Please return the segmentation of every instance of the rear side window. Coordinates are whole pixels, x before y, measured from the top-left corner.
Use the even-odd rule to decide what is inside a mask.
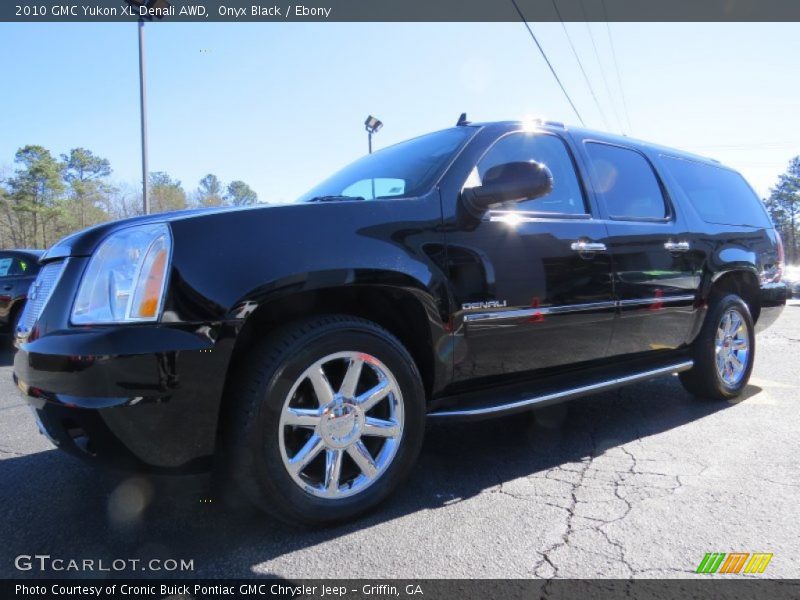
[[[13,257],[0,257],[0,277],[5,277],[10,276],[14,261]]]
[[[660,185],[650,164],[644,156],[636,151],[606,144],[588,142],[585,147],[590,159],[592,178],[595,191],[605,206],[610,217],[616,219],[625,219],[664,220],[669,214]]]
[[[28,275],[33,273],[35,269],[29,260],[14,257],[0,256],[0,278],[20,276]]]
[[[770,228],[772,225],[758,198],[740,174],[726,168],[675,157],[662,156],[666,172],[673,178],[677,185],[697,210],[703,220],[709,223],[733,225],[744,225]]]

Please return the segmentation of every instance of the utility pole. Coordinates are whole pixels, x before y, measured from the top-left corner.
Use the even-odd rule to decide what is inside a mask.
[[[138,22],[139,75],[140,89],[140,108],[141,130],[142,173],[143,210],[145,214],[149,214],[150,210],[148,172],[148,149],[146,101],[147,97],[146,92],[146,69],[144,39],[144,19],[140,18]]]
[[[134,9],[139,16],[138,23],[139,76],[140,92],[141,145],[142,159],[142,180],[143,208],[144,214],[150,214],[149,179],[147,123],[147,116],[146,107],[147,103],[146,82],[146,68],[144,30],[145,20],[161,19],[171,6],[168,0],[123,0]],[[148,9],[143,12],[144,8]]]

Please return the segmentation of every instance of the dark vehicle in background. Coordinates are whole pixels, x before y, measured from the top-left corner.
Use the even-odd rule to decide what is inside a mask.
[[[0,250],[0,328],[5,331],[14,332],[18,320],[26,301],[29,289],[39,272],[39,259],[44,252],[40,250],[21,250]]]
[[[55,244],[46,254],[36,283],[37,303],[29,303],[18,330],[15,378],[42,427],[60,448],[92,461],[163,473],[210,469],[269,512],[288,520],[319,524],[350,518],[378,504],[405,478],[420,449],[426,419],[472,419],[505,415],[675,372],[692,395],[722,401],[740,395],[753,367],[757,330],[771,325],[786,303],[782,244],[759,200],[740,174],[711,160],[626,138],[544,122],[470,124],[461,119],[458,126],[392,146],[356,161],[313,189],[295,204],[155,215],[100,225]]]

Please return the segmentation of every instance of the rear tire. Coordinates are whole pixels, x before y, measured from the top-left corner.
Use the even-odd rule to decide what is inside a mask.
[[[246,497],[265,511],[285,521],[316,525],[333,523],[355,517],[382,502],[404,478],[417,458],[424,434],[425,397],[420,375],[409,353],[393,335],[373,322],[347,316],[322,316],[294,323],[272,334],[249,350],[246,365],[237,373],[225,399],[229,418],[223,430],[227,470]]]
[[[700,333],[692,346],[694,365],[691,370],[680,373],[680,379],[685,389],[697,397],[713,400],[730,400],[740,395],[749,381],[755,356],[755,339],[753,321],[747,305],[740,297],[734,294],[729,294],[715,299],[710,304],[706,318]]]

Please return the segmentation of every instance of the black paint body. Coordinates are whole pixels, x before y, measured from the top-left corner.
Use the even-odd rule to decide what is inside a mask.
[[[759,326],[770,325],[786,302],[783,283],[759,284],[759,275],[777,260],[777,236],[771,228],[712,225],[703,221],[683,197],[669,193],[673,214],[664,222],[633,222],[610,219],[592,189],[582,144],[586,138],[609,140],[644,153],[662,178],[659,148],[622,138],[542,124],[541,131],[561,137],[570,149],[591,213],[586,219],[531,215],[514,225],[492,218],[492,211],[479,218],[465,213],[458,197],[475,164],[498,138],[522,127],[516,122],[472,126],[475,132],[431,190],[421,197],[385,200],[327,202],[155,215],[95,227],[66,239],[49,250],[42,261],[68,260],[62,277],[28,339],[18,341],[15,377],[57,445],[88,458],[159,470],[203,469],[214,453],[225,408],[224,389],[254,339],[283,322],[314,313],[347,312],[366,316],[390,328],[409,348],[420,367],[431,408],[442,399],[509,381],[536,381],[540,374],[563,370],[567,379],[578,369],[685,351],[700,329],[709,291],[716,279],[734,271],[754,281],[753,312]],[[116,229],[145,222],[168,222],[174,245],[162,319],[156,324],[75,327],[69,316],[81,275],[98,244]],[[607,252],[585,257],[570,248],[579,238],[605,243]],[[495,321],[467,320],[469,314],[489,311],[521,315]],[[674,256],[663,246],[670,239],[688,240],[692,251]],[[587,310],[536,313],[537,308],[591,305]],[[501,308],[463,310],[464,303],[500,302]]]

